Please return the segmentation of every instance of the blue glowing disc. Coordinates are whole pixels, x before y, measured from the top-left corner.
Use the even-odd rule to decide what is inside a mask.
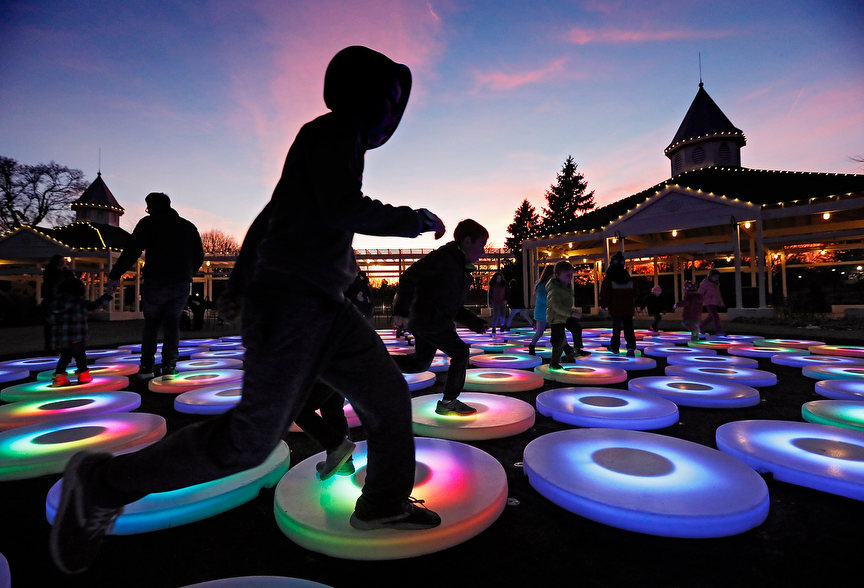
[[[273,576],[240,576],[238,577],[226,578],[187,585],[181,588],[331,588],[330,586],[307,580],[289,577]]]
[[[407,373],[403,374],[408,386],[409,391],[416,391],[431,387],[436,383],[436,374],[430,370],[418,373]]]
[[[127,355],[126,351],[119,349],[87,349],[86,354],[88,361],[108,357],[112,357],[116,356]]]
[[[245,349],[241,348],[233,349],[227,349],[213,350],[211,345],[211,351],[204,351],[193,353],[190,357],[190,359],[235,359],[242,360],[245,355]]]
[[[684,355],[675,355],[667,357],[667,365],[674,365],[721,366],[736,366],[757,368],[759,364],[758,360],[753,358],[725,355],[700,355],[702,354],[690,355],[686,354]]]
[[[233,369],[242,370],[244,365],[242,359],[228,358],[216,358],[211,357],[205,358],[191,359],[177,362],[176,368],[179,372],[183,372],[201,370],[228,369]]]
[[[356,560],[386,560],[413,557],[442,550],[464,542],[488,528],[499,516],[506,505],[508,490],[506,475],[499,461],[483,451],[459,442],[440,439],[417,437],[415,441],[416,469],[415,484],[410,496],[425,501],[425,506],[439,514],[443,522],[438,527],[424,530],[406,530],[384,529],[373,531],[360,531],[351,527],[349,521],[366,476],[367,450],[365,441],[358,442],[352,458],[357,472],[350,476],[334,476],[323,482],[317,479],[315,464],[325,458],[323,452],[293,466],[276,486],[274,510],[278,526],[292,541],[307,549],[334,557]]]
[[[633,371],[650,370],[656,368],[656,361],[648,357],[628,357],[619,353],[619,354],[593,353],[587,356],[577,358],[576,365],[584,364],[588,365],[616,367],[628,371]]]
[[[735,382],[757,387],[764,386],[771,386],[777,384],[777,375],[771,372],[748,367],[729,365],[720,366],[700,365],[666,365],[665,374],[671,376],[680,376],[699,379],[710,379],[731,382]]]
[[[479,349],[487,353],[494,353],[511,352],[520,345],[504,342],[491,341],[489,342],[477,342],[471,343],[472,347]]]
[[[51,357],[38,357],[4,361],[0,363],[0,369],[5,369],[28,370],[34,372],[56,367],[59,356]]]
[[[758,526],[767,518],[769,506],[768,488],[761,477],[743,463],[716,450],[688,441],[647,432],[593,428],[562,431],[544,435],[529,443],[524,452],[524,468],[531,484],[539,493],[562,508],[603,524],[632,531],[661,536],[702,538],[734,535]]]
[[[704,349],[670,345],[654,345],[643,349],[644,355],[655,357],[664,357],[668,358],[672,356],[716,356],[716,351],[712,349]]]
[[[475,355],[470,357],[470,363],[475,366],[480,367],[496,367],[520,369],[530,369],[542,364],[542,358],[536,355],[532,355],[512,353],[499,353]]]
[[[804,376],[820,380],[827,379],[860,380],[864,381],[864,365],[847,366],[821,365],[815,366],[806,366],[801,369]]]
[[[476,409],[477,413],[466,416],[445,416],[435,413],[435,408],[441,397],[437,395],[418,396],[412,399],[412,409],[413,431],[417,435],[462,441],[471,440],[499,439],[519,434],[531,428],[535,421],[535,410],[530,404],[518,399],[496,394],[462,392],[459,397],[461,401]]]
[[[194,389],[179,394],[174,401],[174,407],[178,412],[190,414],[220,414],[226,412],[238,404],[242,396],[242,382],[237,381]]]
[[[33,425],[63,418],[90,415],[133,411],[141,405],[141,398],[137,393],[125,391],[115,392],[101,392],[89,394],[76,394],[54,398],[37,400],[15,402],[0,406],[0,431],[23,426]]]
[[[771,363],[793,367],[802,367],[820,365],[853,366],[853,365],[864,366],[864,359],[860,359],[851,357],[843,357],[813,354],[808,355],[776,355],[771,357]]]
[[[860,380],[842,380],[832,379],[815,382],[815,392],[824,397],[832,399],[864,401],[864,381]]]
[[[218,341],[208,345],[210,352],[227,351],[234,350],[243,349],[243,345],[241,341]]]
[[[140,365],[141,361],[141,353],[129,353],[128,355],[116,356],[99,359],[94,363],[98,365],[129,364]],[[157,353],[154,357],[154,362],[158,364],[161,362],[161,354]]]
[[[776,480],[806,487],[859,500],[864,500],[864,432],[834,426],[790,421],[758,420],[747,420],[723,424],[716,430],[716,443],[720,450],[743,461],[759,473],[771,473]]]
[[[12,368],[0,368],[0,383],[11,382],[28,378],[30,374],[30,369]]]
[[[217,343],[221,340],[209,338],[199,338],[195,339],[185,339],[179,341],[179,347],[199,347],[208,346],[215,343]]]
[[[584,427],[594,427],[639,430],[648,430],[662,428],[677,424],[679,412],[675,403],[655,395],[632,391],[594,387],[563,387],[542,392],[536,398],[537,410],[543,415],[563,423]]]
[[[241,342],[242,344],[242,336],[238,335],[233,335],[229,336],[223,336],[218,339],[223,342]]]
[[[805,403],[802,407],[802,417],[809,422],[842,427],[864,432],[864,402],[853,400],[818,400]]]
[[[685,344],[691,339],[691,332],[663,332],[661,333],[644,337],[643,339],[656,342],[667,343],[670,345],[681,344]]]
[[[707,408],[738,408],[758,405],[760,401],[760,394],[755,388],[739,383],[726,381],[678,376],[648,376],[630,380],[627,387],[631,390],[661,396],[681,406],[691,406]]]
[[[111,533],[115,535],[130,535],[179,526],[207,518],[234,508],[255,498],[262,487],[273,487],[288,470],[290,462],[290,452],[284,441],[280,441],[268,458],[259,466],[215,480],[172,491],[150,494],[141,499],[125,506],[123,513],[117,518]],[[46,502],[46,515],[49,522],[53,524],[62,491],[62,478],[49,491]]]
[[[728,354],[736,356],[741,356],[755,358],[771,358],[777,355],[802,355],[809,354],[808,349],[796,348],[786,348],[770,346],[748,346],[739,346],[728,348]]]

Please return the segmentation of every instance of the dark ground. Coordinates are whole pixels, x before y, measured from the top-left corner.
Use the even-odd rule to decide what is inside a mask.
[[[44,514],[45,495],[58,476],[0,483],[0,551],[10,563],[13,586],[179,586],[226,577],[253,575],[272,575],[302,578],[333,586],[362,586],[392,583],[402,586],[509,586],[566,584],[584,586],[860,586],[864,532],[864,503],[766,478],[770,495],[770,512],[764,524],[743,534],[719,539],[675,539],[639,534],[601,525],[566,511],[536,493],[517,464],[527,443],[543,434],[571,428],[538,414],[535,426],[518,437],[471,443],[497,458],[507,471],[510,497],[516,499],[492,526],[468,542],[441,552],[405,560],[362,562],[337,559],[304,550],[284,536],[273,519],[273,489],[263,491],[255,500],[224,514],[178,528],[134,536],[110,538],[93,568],[82,576],[66,577],[55,570],[47,551],[48,526]],[[777,366],[760,359],[760,368],[776,372],[779,384],[761,390],[763,401],[757,407],[729,410],[680,407],[680,423],[654,432],[716,447],[714,436],[717,426],[734,420],[767,419],[801,421],[801,404],[821,398],[814,393],[814,380],[802,377],[800,368]],[[862,344],[861,332],[809,330],[746,324],[726,326],[733,332],[822,340],[832,343]],[[0,360],[38,355],[38,329],[16,331],[0,330]],[[143,398],[140,411],[162,414],[168,420],[169,432],[203,417],[177,413],[172,409],[173,398],[140,390]],[[134,324],[113,327],[94,324],[90,348],[102,348],[137,341],[139,331]],[[287,436],[293,465],[321,449],[299,433]],[[184,338],[233,334],[226,329],[180,334]],[[666,362],[660,358],[655,371],[631,373],[631,377],[662,374]],[[540,390],[512,395],[532,404]],[[416,395],[440,392],[440,381],[435,388],[419,391]],[[352,438],[363,439],[362,428],[352,430]]]

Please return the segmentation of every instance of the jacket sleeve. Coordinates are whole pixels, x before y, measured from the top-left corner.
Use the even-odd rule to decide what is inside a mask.
[[[417,289],[424,276],[424,268],[428,263],[428,257],[419,260],[404,271],[399,278],[399,282],[393,305],[393,315],[398,316],[406,317],[409,315],[411,306]]]
[[[244,239],[234,267],[230,275],[227,286],[230,291],[243,294],[251,281],[257,259],[257,251],[259,243],[265,234],[269,223],[273,206],[271,200],[259,214],[250,226]]]
[[[144,234],[147,230],[148,216],[137,223],[120,256],[108,276],[110,280],[119,280],[126,271],[136,262],[143,252],[145,244]]]

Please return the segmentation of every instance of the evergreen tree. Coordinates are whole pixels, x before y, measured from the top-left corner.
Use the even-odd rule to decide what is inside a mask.
[[[546,194],[547,206],[543,208],[542,227],[544,231],[550,231],[595,208],[594,191],[586,192],[588,184],[583,175],[577,171],[577,166],[572,157],[568,156],[557,176],[557,183],[551,186]]]
[[[508,226],[507,231],[510,236],[505,240],[505,245],[518,260],[521,254],[521,243],[534,235],[539,227],[540,218],[533,207],[526,198],[515,212],[513,222]]]

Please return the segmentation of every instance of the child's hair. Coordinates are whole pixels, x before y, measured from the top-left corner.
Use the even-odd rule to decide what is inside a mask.
[[[651,293],[655,295],[660,295],[662,292],[662,290],[660,286],[655,286],[651,289]]]
[[[492,277],[490,281],[490,285],[495,283],[500,282],[507,284],[502,273],[500,272],[495,272]]]
[[[481,238],[488,239],[489,235],[487,229],[472,219],[464,219],[456,227],[454,231],[454,238],[457,243],[461,243],[467,236],[473,242]]]
[[[81,297],[85,295],[85,285],[79,278],[71,277],[64,280],[58,285],[57,290],[58,293],[72,296]]]
[[[694,282],[690,281],[686,281],[683,286],[685,292],[691,291],[695,291],[696,290],[696,286]]]
[[[709,279],[710,278],[714,276],[719,276],[720,274],[719,270],[715,269],[711,269],[708,275]]]
[[[570,263],[566,261],[560,261],[555,264],[554,268],[554,272],[556,275],[562,272],[569,271],[574,269]]]

